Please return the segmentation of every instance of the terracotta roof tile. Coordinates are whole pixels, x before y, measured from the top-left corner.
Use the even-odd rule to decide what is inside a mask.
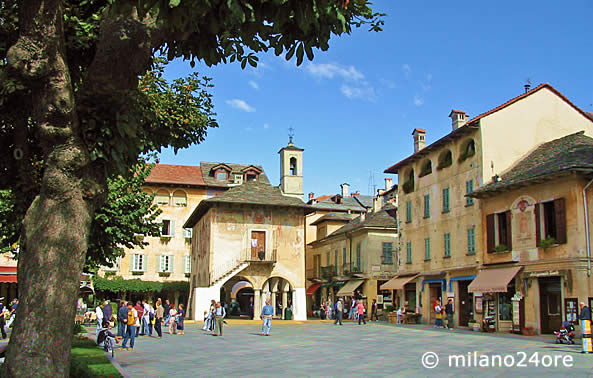
[[[170,164],[156,164],[153,168],[150,174],[146,179],[146,183],[163,184],[168,184],[191,185],[202,186],[206,185],[203,179],[200,166],[168,165]]]

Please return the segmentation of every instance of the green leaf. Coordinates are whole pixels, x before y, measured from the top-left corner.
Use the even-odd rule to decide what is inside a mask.
[[[299,66],[301,65],[303,61],[304,53],[303,43],[300,43],[298,47],[296,52],[297,58],[297,66]]]
[[[174,8],[180,5],[181,1],[182,0],[169,0],[169,6],[170,8]]]

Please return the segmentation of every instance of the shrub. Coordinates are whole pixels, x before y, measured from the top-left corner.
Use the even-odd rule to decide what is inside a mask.
[[[508,247],[504,244],[500,244],[495,247],[495,252],[503,252],[508,250]]]
[[[118,370],[114,367],[102,349],[98,348],[96,343],[92,340],[84,338],[75,338],[72,345],[70,361],[70,377],[122,377]]]
[[[86,331],[84,327],[82,327],[82,325],[75,323],[73,327],[73,334],[76,335],[83,333],[86,333]]]
[[[549,248],[557,244],[557,242],[555,238],[551,237],[547,237],[546,239],[540,241],[538,246],[541,248],[545,248],[543,249]]]

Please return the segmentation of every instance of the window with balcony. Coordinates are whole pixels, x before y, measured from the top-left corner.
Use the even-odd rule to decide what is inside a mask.
[[[539,247],[546,248],[556,244],[563,244],[567,242],[566,221],[565,198],[561,198],[556,200],[535,204],[536,234],[537,244]]]
[[[512,249],[511,215],[510,211],[499,213],[486,215],[487,243],[487,252],[498,252],[511,251]]]
[[[440,154],[438,163],[437,170],[440,170],[448,167],[452,165],[452,154],[450,150],[448,150]]]
[[[476,152],[476,150],[475,143],[473,139],[469,139],[463,143],[460,153],[459,162],[462,162],[469,158],[474,156]]]
[[[422,166],[422,168],[419,174],[419,177],[423,177],[432,173],[432,164],[431,160],[427,160]]]

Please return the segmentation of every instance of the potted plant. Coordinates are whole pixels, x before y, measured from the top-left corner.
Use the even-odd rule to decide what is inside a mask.
[[[524,326],[521,331],[523,335],[528,336],[534,336],[535,334],[535,328],[531,326]]]
[[[495,246],[495,252],[503,252],[508,250],[508,249],[507,245],[503,244],[500,244]]]
[[[558,245],[556,239],[550,236],[549,235],[546,239],[540,240],[538,247],[545,249],[553,247],[557,245]]]

